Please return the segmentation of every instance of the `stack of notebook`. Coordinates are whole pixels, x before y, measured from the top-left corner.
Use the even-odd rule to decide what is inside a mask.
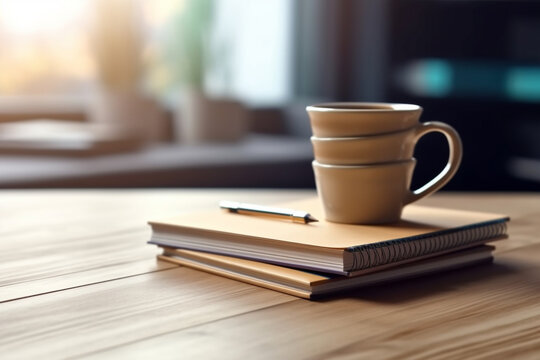
[[[241,215],[217,208],[211,211],[183,214],[172,218],[150,221],[152,236],[149,242],[164,249],[159,259],[306,298],[310,298],[357,287],[406,278],[492,261],[493,246],[486,244],[506,238],[508,217],[496,214],[411,205],[405,207],[401,221],[395,224],[378,226],[340,224],[325,221],[318,199],[314,198],[279,206],[307,211],[321,221],[307,224],[298,224],[291,221],[259,216]]]

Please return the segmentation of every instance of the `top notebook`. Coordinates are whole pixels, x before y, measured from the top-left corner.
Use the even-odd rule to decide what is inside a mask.
[[[234,214],[218,208],[210,211],[184,214],[167,219],[150,221],[153,232],[150,243],[165,246],[189,249],[252,259],[284,265],[346,275],[350,275],[396,265],[469,247],[506,237],[507,216],[496,214],[411,205],[405,207],[401,222],[389,225],[355,225],[326,222],[318,198],[314,197],[303,201],[276,205],[306,211],[321,221],[308,224],[298,224],[288,221],[256,216]]]

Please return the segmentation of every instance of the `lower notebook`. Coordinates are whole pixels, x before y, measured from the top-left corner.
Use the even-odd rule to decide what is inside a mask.
[[[494,246],[483,245],[469,249],[447,254],[368,274],[350,277],[317,273],[249,260],[220,255],[180,249],[176,249],[164,247],[163,255],[158,255],[159,259],[237,280],[308,299],[350,289],[424,275],[472,265],[478,263],[489,262],[493,260],[492,253]]]

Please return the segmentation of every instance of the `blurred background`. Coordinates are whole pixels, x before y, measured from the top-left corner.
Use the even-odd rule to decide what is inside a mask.
[[[309,121],[305,111],[306,105],[326,101],[375,101],[415,103],[424,107],[422,121],[435,120],[451,123],[462,136],[465,156],[459,172],[445,190],[500,190],[525,191],[540,190],[540,1],[439,0],[254,0],[0,0],[0,188],[113,187],[265,187],[314,188]],[[440,171],[447,157],[447,145],[435,134],[422,138],[415,154],[419,162],[412,185],[420,185]]]

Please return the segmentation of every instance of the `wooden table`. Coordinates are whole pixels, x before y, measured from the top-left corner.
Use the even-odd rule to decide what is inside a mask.
[[[389,285],[366,288],[320,301],[310,301],[189,269],[155,261],[158,248],[145,244],[151,234],[145,220],[186,210],[214,207],[220,198],[266,203],[297,199],[312,195],[311,191],[205,190],[72,190],[24,191],[0,191],[0,355],[1,359],[40,358],[142,358],[325,359],[403,359],[540,358],[540,194],[466,194],[440,193],[421,202],[425,204],[508,213],[511,217],[509,241],[498,243],[493,265],[483,265]]]

